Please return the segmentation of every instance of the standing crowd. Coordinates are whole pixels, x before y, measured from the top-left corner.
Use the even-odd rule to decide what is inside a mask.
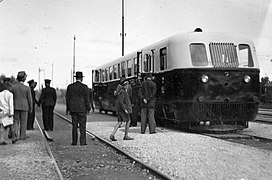
[[[53,113],[56,103],[57,98],[56,91],[53,87],[50,87],[51,80],[45,79],[45,85],[38,100],[36,99],[35,88],[37,84],[33,79],[28,81],[29,86],[25,85],[27,74],[23,71],[18,72],[15,82],[11,82],[11,78],[5,78],[1,84],[0,82],[0,145],[6,145],[5,136],[6,129],[8,132],[8,137],[12,139],[12,144],[16,143],[19,140],[24,140],[28,138],[26,130],[34,130],[35,112],[35,105],[42,106],[42,116],[44,128],[45,131],[53,131],[54,125]],[[116,96],[116,111],[118,116],[116,125],[115,125],[109,139],[116,142],[115,134],[123,122],[125,122],[125,131],[123,140],[133,140],[133,138],[128,135],[130,126],[137,126],[136,112],[140,109],[141,115],[141,134],[145,134],[147,126],[148,125],[150,134],[156,133],[156,124],[154,115],[156,100],[156,94],[157,88],[155,83],[152,79],[151,73],[147,73],[145,80],[141,84],[136,82],[134,89],[137,87],[137,99],[132,95],[133,91],[128,81],[124,76],[120,78],[120,83],[114,92],[114,96]],[[65,97],[66,101],[66,114],[71,115],[72,121],[72,144],[73,146],[77,145],[78,137],[78,126],[80,133],[79,141],[82,146],[87,145],[86,140],[86,129],[87,115],[91,109],[94,111],[92,91],[88,86],[82,83],[84,77],[82,72],[78,71],[75,75],[76,82],[68,85]],[[136,103],[140,99],[140,106]]]
[[[117,96],[116,109],[118,117],[118,121],[113,130],[110,136],[111,141],[117,141],[115,134],[120,126],[121,126],[122,122],[125,122],[125,129],[124,140],[133,140],[133,138],[128,136],[129,126],[137,126],[137,114],[133,116],[133,108],[135,108],[134,114],[137,110],[137,101],[132,99],[132,89],[125,77],[124,76],[120,78],[120,83],[114,92],[114,96]],[[156,124],[154,115],[156,102],[156,96],[157,88],[156,83],[151,79],[153,78],[151,73],[147,73],[145,79],[138,88],[138,84],[135,85],[136,92],[138,92],[138,97],[140,101],[141,113],[141,134],[145,134],[146,129],[148,123],[149,127],[149,133],[152,134],[156,133]],[[131,117],[134,116],[133,120],[133,124],[131,124]]]
[[[1,84],[0,82],[0,145],[6,145],[7,143],[5,137],[6,130],[8,130],[8,137],[12,139],[12,144],[14,144],[19,140],[25,140],[30,137],[27,135],[26,130],[34,130],[35,112],[35,103],[39,106],[42,104],[43,115],[43,119],[45,130],[53,130],[53,111],[56,101],[56,93],[55,89],[50,87],[50,80],[45,80],[45,87],[42,91],[39,101],[36,100],[35,88],[37,84],[33,79],[28,81],[29,86],[24,84],[28,75],[23,71],[18,72],[16,80],[13,82],[11,82],[11,78],[5,78]]]

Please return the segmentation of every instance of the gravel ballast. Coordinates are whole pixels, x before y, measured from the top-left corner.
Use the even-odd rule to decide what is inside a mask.
[[[226,141],[198,134],[195,134],[158,128],[156,134],[148,134],[148,128],[146,134],[140,134],[140,127],[139,126],[130,128],[129,136],[134,137],[134,141],[126,141],[122,140],[124,133],[124,127],[119,128],[116,134],[117,141],[112,143],[117,146],[123,148],[126,152],[168,175],[174,179],[260,179],[272,179],[272,173],[271,169],[272,165],[272,156],[271,151],[260,149]],[[116,122],[110,121],[107,119],[102,122],[92,122],[91,117],[90,117],[87,129],[105,139],[109,140],[109,136]],[[244,132],[251,134],[272,138],[272,127],[268,125],[262,126],[255,123],[250,123],[249,128]],[[109,118],[115,118],[110,116],[109,116]]]

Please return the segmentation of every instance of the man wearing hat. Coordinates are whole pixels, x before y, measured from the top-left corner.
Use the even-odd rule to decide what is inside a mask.
[[[52,87],[50,87],[50,84],[51,80],[47,79],[45,79],[45,88],[42,89],[42,92],[38,102],[38,105],[39,107],[42,103],[42,113],[44,128],[47,131],[53,131],[54,124],[53,119],[53,113],[57,98],[56,94],[56,90]]]
[[[151,134],[156,133],[156,124],[154,116],[154,112],[156,101],[156,97],[155,97],[157,89],[156,83],[152,81],[152,74],[150,73],[148,73],[146,77],[146,80],[142,83],[140,88],[139,91],[139,95],[141,102],[141,133],[144,134],[146,130],[147,124],[148,122],[149,126],[149,133]]]
[[[89,90],[88,86],[82,83],[83,79],[83,73],[78,71],[75,76],[76,80],[76,82],[69,85],[68,84],[66,95],[66,113],[71,115],[72,119],[72,144],[70,144],[74,146],[77,145],[78,137],[78,136],[77,128],[79,124],[80,134],[80,145],[87,145],[86,140],[86,125],[87,115],[90,111],[90,105]]]
[[[24,70],[17,73],[17,82],[15,82],[12,86],[12,91],[14,99],[14,122],[15,136],[17,136],[16,140],[21,139],[19,140],[24,140],[27,138],[26,133],[27,124],[28,112],[32,112],[33,109],[31,92],[30,88],[24,84],[25,81],[27,76]]]
[[[36,82],[32,79],[33,80],[29,80],[28,82],[31,92],[32,97],[32,101],[33,111],[28,113],[27,129],[28,130],[32,130],[34,129],[33,124],[34,126],[35,114],[35,104],[37,104],[38,103],[36,99],[35,90],[34,90],[37,84],[37,82]]]

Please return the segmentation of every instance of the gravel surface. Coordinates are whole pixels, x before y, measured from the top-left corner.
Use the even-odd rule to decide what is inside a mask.
[[[20,180],[46,180],[50,179],[51,180],[55,180],[59,179],[51,159],[48,154],[46,148],[45,142],[40,131],[36,125],[34,131],[27,131],[27,135],[30,137],[23,141],[17,141],[16,144],[11,144],[11,140],[8,141],[8,145],[0,146],[0,180],[9,180],[13,179]]]
[[[242,179],[246,180],[255,179],[272,179],[272,173],[271,169],[272,165],[272,155],[271,151],[255,148],[240,144],[230,142],[197,134],[186,133],[182,132],[157,128],[157,134],[140,134],[140,128],[138,124],[138,127],[134,127],[130,129],[130,136],[134,137],[134,141],[123,141],[124,127],[120,128],[116,134],[117,142],[111,142],[120,147],[121,147],[134,156],[167,174],[174,179]],[[108,140],[111,132],[116,122],[110,120],[107,118],[115,119],[115,117],[110,116],[106,116],[105,121],[101,122],[97,122],[90,117],[87,129],[103,138]],[[272,126],[266,125],[262,125],[254,123],[250,123],[249,128],[245,132],[264,136],[272,139]]]
[[[89,145],[83,146],[78,145],[76,146],[71,146],[71,125],[63,120],[57,116],[55,116],[55,124],[54,131],[50,131],[49,133],[53,140],[52,142],[49,142],[50,147],[62,174],[64,179],[87,180],[93,179],[97,180],[158,180],[159,179],[141,166],[125,156],[119,153],[112,148],[99,141],[90,139],[90,136],[87,136],[87,144]],[[94,117],[92,114],[88,117]],[[70,118],[69,116],[66,117]]]

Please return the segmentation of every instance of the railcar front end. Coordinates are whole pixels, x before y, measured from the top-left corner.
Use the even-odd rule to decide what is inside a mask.
[[[258,112],[259,102],[259,69],[198,69],[190,69],[188,70],[176,70],[164,75],[164,81],[168,81],[165,90],[169,93],[158,96],[158,116],[165,121],[179,123],[191,130],[223,131],[236,130],[240,130],[248,127],[248,121],[254,120]],[[157,76],[158,81],[163,77]],[[160,89],[162,87],[160,83],[159,85]]]
[[[255,57],[254,46],[249,42],[244,41],[230,42],[212,42],[210,39],[206,41],[193,42],[189,44],[190,56],[189,58],[192,63],[192,68],[182,68],[182,64],[176,62],[184,62],[186,58],[182,59],[178,56],[172,56],[171,62],[178,67],[162,73],[156,73],[156,80],[159,90],[157,95],[158,99],[157,108],[157,114],[159,123],[178,123],[189,130],[204,131],[223,131],[240,130],[248,127],[248,122],[254,120],[258,112],[260,96],[259,68]],[[180,54],[175,52],[175,55]]]

